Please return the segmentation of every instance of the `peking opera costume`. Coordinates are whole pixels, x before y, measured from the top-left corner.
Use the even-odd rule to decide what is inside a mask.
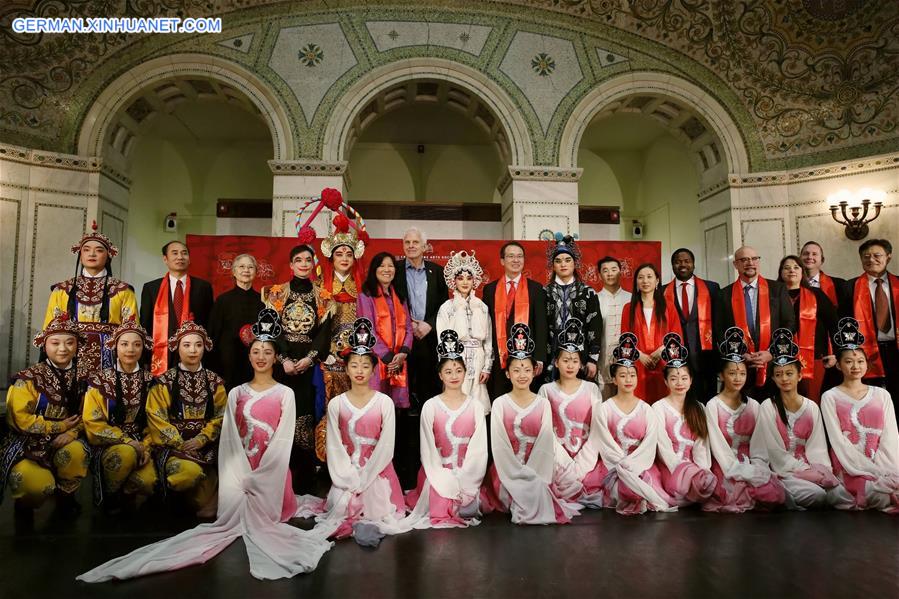
[[[128,284],[112,276],[111,267],[112,258],[118,254],[118,250],[111,240],[98,231],[95,220],[90,232],[85,234],[79,242],[71,248],[72,253],[77,255],[75,276],[52,286],[44,321],[44,328],[56,317],[64,313],[72,320],[79,323],[84,342],[79,343],[77,365],[79,377],[84,379],[114,365],[113,353],[105,345],[105,341],[117,326],[137,314],[137,302],[133,288]],[[96,242],[106,249],[107,257],[102,269],[95,275],[90,274],[82,265],[81,256],[82,248],[89,242]]]
[[[91,583],[127,579],[154,573],[171,571],[207,562],[239,538],[244,539],[251,575],[260,580],[281,579],[313,571],[331,545],[319,531],[305,531],[287,524],[297,503],[290,489],[289,453],[281,450],[292,443],[295,420],[295,402],[290,388],[278,383],[264,391],[255,391],[246,383],[231,391],[228,397],[219,446],[218,477],[219,483],[218,516],[214,522],[199,526],[114,559],[79,576],[77,580]],[[263,310],[253,328],[254,340],[273,342],[281,330],[275,311]]]
[[[351,384],[345,371],[344,352],[349,349],[349,339],[356,317],[357,299],[362,285],[363,275],[361,260],[369,237],[360,214],[346,203],[337,189],[325,188],[320,197],[310,201],[298,212],[298,226],[305,209],[317,203],[305,224],[299,227],[298,236],[301,243],[311,243],[316,235],[310,225],[323,207],[335,212],[332,234],[323,238],[320,245],[320,252],[328,260],[321,265],[321,279],[315,283],[321,303],[319,307],[321,320],[328,319],[330,326],[330,342],[325,355],[319,356],[320,367],[323,375],[325,391],[325,404],[335,397],[349,390]],[[317,457],[323,462],[326,458],[326,434],[327,418],[323,416],[316,427],[315,444]],[[335,251],[343,246],[352,251],[352,263],[347,272],[339,272],[335,265]]]

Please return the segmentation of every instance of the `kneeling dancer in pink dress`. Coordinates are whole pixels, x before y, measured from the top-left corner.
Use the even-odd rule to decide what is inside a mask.
[[[750,441],[758,432],[757,422],[760,406],[756,400],[747,396],[744,390],[747,377],[747,370],[744,357],[748,352],[743,329],[732,327],[726,331],[724,340],[719,346],[722,361],[720,373],[724,389],[705,405],[709,432],[709,442],[713,458],[712,470],[717,480],[714,495],[702,506],[705,511],[740,513],[756,508],[769,509],[783,505],[785,501],[785,490],[779,479],[764,462],[750,460]]]
[[[393,464],[395,436],[394,401],[389,397],[368,387],[377,359],[372,349],[376,342],[373,323],[364,317],[355,320],[349,342],[346,370],[351,382],[351,389],[333,398],[327,406],[327,464],[332,486],[325,500],[306,495],[301,498],[300,516],[316,516],[317,523],[314,529],[325,536],[339,539],[351,536],[361,545],[377,546],[384,535],[404,532],[410,528],[402,523],[406,511],[404,499]]]
[[[771,398],[765,400],[760,407],[758,424],[759,434],[752,437],[750,450],[753,461],[760,459],[766,461],[781,480],[786,490],[786,506],[791,509],[802,509],[832,506],[840,495],[839,480],[834,476],[828,452],[826,435],[819,408],[813,401],[800,395],[797,390],[801,375],[798,347],[788,329],[778,329],[772,335],[771,353],[773,366],[772,376],[777,388]]]
[[[494,402],[491,414],[491,444],[494,462],[490,468],[482,490],[482,508],[485,513],[494,510],[511,513],[512,522],[518,524],[541,524],[568,523],[584,506],[565,500],[557,484],[561,474],[570,471],[573,462],[561,448],[552,429],[552,414],[549,402],[529,391],[534,375],[534,364],[532,356],[535,345],[528,326],[517,322],[510,331],[506,372],[512,383],[512,391],[497,398]],[[568,458],[560,463],[561,456]]]
[[[821,409],[830,441],[834,471],[844,486],[834,507],[853,510],[875,509],[894,514],[899,513],[899,436],[894,408],[889,392],[882,388],[866,385],[862,381],[867,371],[867,357],[863,349],[864,337],[858,329],[858,322],[852,318],[844,318],[839,323],[834,339],[838,368],[843,376],[843,383],[822,394]]]
[[[290,480],[289,457],[295,426],[295,398],[291,389],[274,381],[272,371],[276,356],[274,341],[281,331],[277,313],[270,309],[264,309],[252,329],[255,337],[251,344],[249,357],[254,373],[253,380],[232,390],[229,395],[220,438],[218,468],[218,519],[210,524],[204,524],[110,561],[78,577],[80,581],[95,582],[131,578],[153,573],[170,571],[206,562],[239,538],[243,538],[247,551],[251,574],[258,579],[278,579],[312,571],[332,545],[321,534],[296,528],[286,523],[294,514],[296,503]]]
[[[480,524],[479,492],[486,472],[488,458],[487,437],[484,409],[478,399],[473,396],[466,396],[462,389],[467,379],[464,358],[465,346],[454,329],[447,329],[441,333],[437,348],[438,360],[438,374],[443,384],[443,392],[427,401],[422,408],[420,423],[420,442],[421,466],[416,489],[407,493],[406,500],[412,511],[407,520],[413,528],[437,528],[464,527]]]
[[[708,441],[708,427],[704,409],[691,390],[693,379],[687,362],[688,350],[677,333],[667,333],[664,338],[661,358],[665,363],[662,375],[669,394],[652,405],[659,424],[658,461],[664,489],[679,507],[705,502],[712,495],[717,481],[711,471],[711,458]]]
[[[623,515],[641,514],[647,511],[676,511],[673,501],[663,489],[660,472],[655,463],[659,431],[658,420],[649,404],[633,394],[639,381],[636,366],[640,356],[636,335],[627,331],[620,336],[618,346],[613,349],[610,374],[617,387],[617,393],[599,405],[594,414],[594,427],[599,434],[600,448],[599,452],[606,472],[603,481],[603,504]]]
[[[571,480],[559,486],[570,490],[564,498],[581,503],[585,507],[601,508],[603,500],[602,485],[606,470],[599,458],[599,435],[592,425],[594,411],[598,408],[601,398],[598,386],[593,382],[582,378],[584,367],[584,337],[581,320],[570,317],[566,322],[560,335],[556,336],[555,368],[559,375],[559,380],[544,384],[538,392],[538,396],[548,399],[552,408],[553,428],[561,447],[574,463],[570,470]]]

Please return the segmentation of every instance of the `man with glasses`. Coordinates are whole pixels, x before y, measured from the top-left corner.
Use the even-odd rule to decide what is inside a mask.
[[[773,359],[768,350],[771,343],[772,333],[780,327],[795,331],[795,316],[785,286],[776,280],[769,280],[760,276],[759,271],[761,258],[756,250],[749,246],[742,246],[735,251],[733,264],[738,274],[738,280],[723,288],[720,295],[720,302],[722,318],[720,338],[728,327],[736,326],[743,330],[749,350],[744,356],[748,370],[748,377],[746,389],[749,396],[761,400],[769,396],[771,387],[768,375],[768,363]]]
[[[869,239],[858,248],[864,274],[848,282],[841,304],[843,316],[852,316],[859,321],[859,329],[865,338],[864,348],[867,358],[868,368],[865,380],[873,384],[886,388],[890,393],[895,406],[899,400],[899,278],[886,270],[891,259],[892,245],[887,239]]]
[[[504,371],[508,359],[506,344],[512,325],[519,321],[529,325],[536,349],[533,356],[536,363],[533,387],[538,388],[542,381],[539,376],[543,370],[546,359],[547,333],[546,299],[542,284],[523,276],[525,257],[524,248],[517,242],[511,241],[504,244],[500,250],[500,259],[505,273],[500,278],[485,285],[482,298],[486,305],[492,321],[493,341],[496,357],[493,362],[492,373],[487,387],[491,400],[511,390],[511,384]]]

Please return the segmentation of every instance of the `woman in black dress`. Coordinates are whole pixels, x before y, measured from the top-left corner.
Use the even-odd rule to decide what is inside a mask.
[[[241,328],[256,322],[260,311],[265,307],[258,292],[252,287],[257,271],[257,263],[255,258],[248,254],[241,254],[232,260],[232,271],[235,281],[235,287],[216,298],[209,318],[208,331],[213,343],[210,368],[224,379],[228,391],[250,380],[254,373],[247,358],[247,348],[240,337]]]

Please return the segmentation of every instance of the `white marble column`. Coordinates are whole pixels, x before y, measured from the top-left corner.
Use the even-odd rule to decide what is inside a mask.
[[[51,285],[72,276],[75,271],[75,259],[70,250],[94,221],[124,252],[130,180],[105,165],[99,158],[60,154],[0,144],[0,387],[5,386],[10,376],[36,359],[37,352],[31,345],[32,336],[42,327]],[[118,277],[123,263],[120,257],[116,259]]]
[[[292,237],[296,235],[296,212],[310,199],[320,195],[324,188],[334,188],[345,194],[345,179],[347,162],[328,162],[301,160],[291,161],[270,160],[269,164],[274,176],[273,191],[272,236]],[[312,225],[320,237],[330,232],[332,213],[324,208]]]
[[[540,167],[517,167],[513,166],[499,184],[498,188],[502,197],[502,219],[503,235],[504,239],[537,240],[542,230],[575,234],[579,232],[578,193],[578,181],[583,170],[579,168]]]

